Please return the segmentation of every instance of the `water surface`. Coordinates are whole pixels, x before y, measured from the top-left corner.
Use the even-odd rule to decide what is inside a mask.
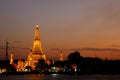
[[[120,75],[69,75],[59,74],[61,75],[57,74],[50,75],[36,74],[30,74],[26,75],[4,75],[0,77],[0,80],[120,80]]]

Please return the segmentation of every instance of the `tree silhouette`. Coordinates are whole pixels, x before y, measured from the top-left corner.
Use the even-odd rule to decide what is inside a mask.
[[[74,52],[68,55],[68,59],[71,63],[75,63],[79,62],[80,58],[80,53],[76,51],[77,52]]]
[[[41,60],[38,60],[38,63],[36,67],[36,70],[40,73],[44,72],[45,68],[47,68],[48,64],[47,66],[47,62],[46,64],[45,61],[43,59],[39,59]]]
[[[68,55],[69,67],[70,65],[71,70],[76,71],[74,72],[79,71],[80,71],[80,69],[81,61],[83,57],[81,57],[79,52],[77,51],[74,52]]]

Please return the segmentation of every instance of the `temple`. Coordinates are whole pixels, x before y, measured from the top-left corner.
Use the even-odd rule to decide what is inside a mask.
[[[59,55],[59,60],[62,61],[63,61],[63,54],[61,49]]]
[[[10,64],[11,64],[15,63],[13,62],[14,60],[14,56],[12,51],[10,54]]]
[[[40,60],[41,59],[46,60],[46,56],[43,52],[41,45],[40,34],[39,26],[37,25],[36,25],[34,38],[33,45],[32,49],[28,55],[26,63],[26,66],[30,66],[34,69],[39,59]]]

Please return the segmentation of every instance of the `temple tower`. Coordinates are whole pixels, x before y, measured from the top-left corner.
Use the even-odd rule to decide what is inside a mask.
[[[39,26],[37,25],[36,25],[34,38],[33,45],[33,47],[31,51],[28,55],[27,62],[26,61],[27,64],[25,65],[30,66],[34,69],[34,67],[35,67],[37,62],[38,62],[39,59],[43,59],[46,60],[46,55],[43,53],[41,45],[40,34]]]
[[[43,55],[43,53],[41,45],[40,35],[39,26],[37,24],[36,26],[34,39],[33,46],[32,50],[33,54]]]
[[[32,54],[33,58],[33,60],[36,61],[40,59],[44,59],[45,61],[46,57],[42,50],[40,37],[40,33],[39,26],[37,24],[36,26],[34,38],[32,51],[33,56]]]
[[[61,49],[59,55],[59,60],[62,61],[63,61],[63,54]]]
[[[12,51],[10,54],[10,64],[13,64],[14,56]]]

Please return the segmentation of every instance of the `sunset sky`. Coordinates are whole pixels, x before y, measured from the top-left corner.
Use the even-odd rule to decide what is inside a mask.
[[[67,57],[69,53],[76,51],[76,50],[80,52],[82,57],[83,56],[95,57],[114,59],[120,59],[120,0],[0,0],[0,59],[4,59],[5,57],[5,41],[8,40],[9,42],[9,47],[21,47],[13,49],[15,57],[16,58],[26,58],[30,50],[26,49],[27,48],[32,48],[34,35],[35,27],[36,24],[38,24],[40,28],[40,36],[42,44],[43,51],[44,51],[48,58],[54,58],[58,59],[59,51],[58,49],[63,49],[63,54],[65,59]]]

